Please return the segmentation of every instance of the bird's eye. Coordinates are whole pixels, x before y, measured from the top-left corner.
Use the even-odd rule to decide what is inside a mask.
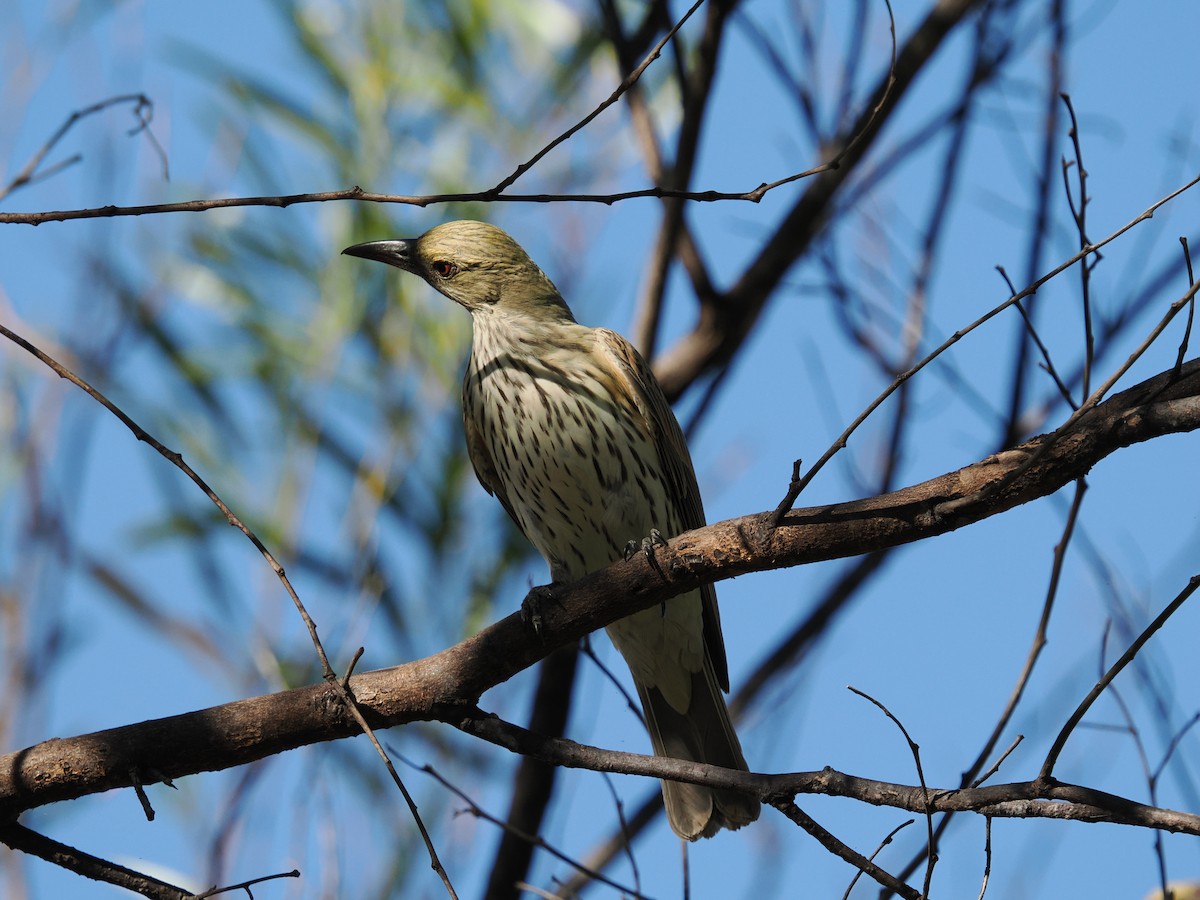
[[[438,260],[433,262],[431,267],[435,274],[444,279],[448,279],[454,276],[458,271],[458,267],[454,264],[445,260]]]

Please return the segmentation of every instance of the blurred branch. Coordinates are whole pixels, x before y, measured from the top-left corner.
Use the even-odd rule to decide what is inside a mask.
[[[1007,757],[1024,738],[1020,735],[995,761],[987,771],[983,771],[1023,697],[1042,652],[1048,642],[1048,629],[1057,594],[1067,549],[1071,540],[1087,486],[1086,478],[1076,480],[1072,503],[1065,522],[1061,538],[1054,548],[1049,584],[1031,647],[1006,704],[991,732],[975,759],[961,775],[959,788],[978,787],[995,773]],[[955,815],[951,812],[939,820],[936,831],[934,846],[949,827]],[[925,856],[923,851],[916,854],[901,874],[903,878],[918,865]]]
[[[502,820],[490,814],[469,795],[451,782],[430,765],[424,765],[420,768],[466,804],[471,815],[489,822],[502,830],[503,834],[531,847],[544,850],[559,860],[574,868],[587,878],[609,886],[626,895],[642,900],[647,900],[642,893],[608,878],[600,871],[588,868],[542,838],[539,831],[528,832],[522,831],[513,823],[511,815],[507,820]],[[499,885],[492,877],[484,896],[492,899],[509,894],[516,896],[520,894],[519,881]],[[539,761],[541,765],[557,770],[554,765]],[[498,859],[506,855],[501,852],[497,852]],[[524,759],[536,759],[531,754]]]
[[[859,415],[842,433],[801,479],[789,488],[789,496],[798,496],[834,455],[845,447],[853,434],[886,400],[909,380],[953,345],[1009,307],[1017,304],[1024,298],[1032,295],[1045,284],[1141,223],[1152,218],[1157,210],[1200,183],[1200,175],[1157,201],[1137,216],[1103,239],[1082,249],[1074,255],[968,325],[958,330],[918,362],[897,376]],[[1188,293],[1171,307],[1159,326],[1146,340],[1138,351],[1138,356],[1161,331],[1169,321],[1194,295],[1200,284],[1193,284]],[[1113,376],[1110,381],[1095,392],[1086,404],[1073,412],[1072,419],[1092,409],[1091,404],[1104,395],[1117,376]]]
[[[348,676],[340,681],[336,680],[317,632],[317,628],[282,567],[256,534],[239,519],[211,487],[183,458],[181,454],[166,447],[92,385],[7,327],[0,325],[0,333],[34,356],[62,378],[77,386],[110,412],[129,429],[138,440],[148,444],[163,457],[182,471],[209,499],[222,513],[230,525],[240,530],[259,552],[281,582],[307,627],[311,641],[323,667],[323,674],[333,689],[339,703],[370,741],[381,758],[393,782],[401,793],[424,840],[433,868],[440,876],[451,899],[457,896],[412,798],[347,687]],[[149,809],[149,803],[141,789],[141,765],[131,761],[128,774],[144,806]]]
[[[583,128],[614,103],[637,82],[645,71],[659,56],[662,50],[705,0],[696,0],[677,23],[669,30],[635,69],[625,77],[615,90],[587,116],[545,146],[526,162],[521,164],[507,177],[486,193],[492,195],[499,195],[554,148],[567,140]]]
[[[1033,198],[1029,224],[1023,236],[1026,243],[1025,282],[1033,281],[1041,270],[1052,223],[1051,204],[1054,165],[1059,139],[1060,96],[1062,89],[1062,55],[1066,37],[1063,0],[1055,0],[1045,6],[1046,24],[1050,27],[1052,44],[1047,54],[1042,117],[1040,161],[1030,167]],[[1031,342],[1027,335],[1037,320],[1038,296],[1029,295],[1021,315],[1031,326],[1018,334],[1013,356],[1005,430],[999,446],[1007,446],[1019,439],[1023,411],[1032,367],[1027,364],[1031,354]],[[1081,234],[1080,248],[1088,245]],[[1090,261],[1100,258],[1098,253]]]
[[[858,166],[917,77],[957,25],[983,3],[978,0],[940,0],[895,55],[894,61],[870,95],[876,98],[838,140],[825,149],[831,162],[794,204],[728,292],[702,310],[699,323],[658,360],[656,373],[668,398],[675,398],[697,375],[730,360],[745,339],[788,270],[807,251],[824,226],[839,192],[857,171]]]
[[[1094,703],[1116,677],[1137,655],[1145,644],[1187,600],[1200,586],[1200,575],[1194,575],[1186,586],[1142,632],[1115,663],[1109,668],[1071,715],[1060,731],[1049,751],[1039,774],[1039,781],[1053,782],[1053,769],[1069,737]]]
[[[308,628],[310,638],[320,659],[325,677],[332,678],[334,674],[318,635],[316,625],[309,615],[281,565],[259,538],[228,506],[197,472],[186,462],[181,454],[166,447],[144,429],[127,414],[96,388],[24,338],[0,324],[0,334],[22,348],[46,365],[60,377],[77,386],[115,416],[138,440],[146,443],[189,478],[220,511],[230,525],[240,530],[259,552],[279,579]]]
[[[39,170],[46,157],[76,124],[83,119],[119,104],[134,103],[133,112],[138,124],[127,132],[130,137],[145,131],[162,163],[164,178],[168,178],[168,165],[165,152],[148,127],[153,116],[153,102],[142,93],[113,96],[71,113],[63,123],[34,154],[19,173],[6,185],[0,188],[0,202],[19,189],[51,177],[82,160],[82,154],[75,154],[45,169]]]
[[[725,26],[734,4],[721,2],[710,5],[703,35],[694,53],[695,64],[689,72],[679,71],[677,79],[682,100],[682,117],[675,139],[674,157],[668,164],[657,144],[656,130],[650,120],[648,105],[632,94],[629,99],[633,121],[647,155],[651,177],[661,186],[683,190],[691,181],[696,163],[703,124],[713,98],[712,88],[726,31]],[[634,339],[648,359],[652,359],[656,349],[657,330],[672,261],[678,252],[690,274],[694,288],[703,302],[710,302],[715,295],[702,257],[685,219],[685,203],[677,199],[668,199],[662,205],[663,213],[655,246],[649,257],[649,279],[643,288],[634,326]],[[618,23],[610,27],[619,54],[622,46]],[[615,8],[609,17],[616,21]]]
[[[673,538],[653,565],[642,555],[613,564],[555,592],[560,603],[546,604],[541,639],[514,613],[455,646],[417,662],[353,677],[349,683],[367,721],[375,728],[426,720],[461,722],[481,694],[563,646],[618,619],[710,582],[746,574],[867,553],[955,530],[1059,490],[1116,450],[1164,435],[1200,429],[1200,359],[1184,365],[1178,378],[1168,371],[1111,397],[1059,430],[928,481],[873,498],[791,511],[776,528],[772,510],[718,523]],[[292,748],[353,735],[360,729],[337,698],[336,685],[323,683],[189,713],[67,739],[55,739],[0,757],[0,819],[41,805],[132,784],[130,771],[170,778],[241,765]],[[982,498],[956,507],[952,516],[937,513],[954,500],[971,497]],[[1008,477],[1045,446],[1049,449],[1017,478]]]
[[[535,848],[542,845],[528,836],[540,835],[558,776],[558,768],[526,755],[521,759],[513,783],[509,809],[488,877],[486,896],[496,899],[521,896],[516,884],[526,879]],[[570,712],[579,654],[577,647],[564,647],[549,655],[540,668],[529,721],[531,730],[553,736],[565,735]]]

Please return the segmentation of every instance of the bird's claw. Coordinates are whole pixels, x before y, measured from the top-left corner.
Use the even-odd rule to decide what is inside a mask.
[[[552,602],[562,609],[563,605],[558,595],[558,590],[561,586],[561,582],[553,582],[547,585],[537,585],[532,587],[522,602],[520,612],[522,620],[525,624],[529,625],[538,637],[543,636],[544,620],[543,612],[547,603]]]
[[[642,540],[641,547],[648,560],[653,563],[655,559],[655,553],[654,548],[657,546],[665,547],[669,544],[660,531],[656,528],[652,528],[648,537]]]
[[[668,547],[668,542],[657,528],[652,528],[648,537],[643,538],[640,542],[635,540],[628,541],[624,547],[622,556],[626,562],[630,561],[640,549],[645,555],[648,562],[655,571],[665,580],[666,576],[656,558],[655,547]]]

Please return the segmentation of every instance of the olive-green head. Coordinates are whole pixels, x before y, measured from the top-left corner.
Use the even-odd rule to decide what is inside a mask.
[[[368,242],[346,248],[342,253],[386,263],[420,276],[438,291],[474,313],[491,312],[555,320],[574,321],[569,310],[551,281],[510,236],[498,227],[483,222],[462,220],[439,225],[417,238]]]

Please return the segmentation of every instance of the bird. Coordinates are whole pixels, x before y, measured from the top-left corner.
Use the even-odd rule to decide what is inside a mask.
[[[553,283],[515,240],[495,225],[477,221],[451,221],[434,227],[417,238],[360,243],[342,250],[344,254],[385,263],[418,276],[471,314],[473,339],[463,382],[463,422],[470,460],[483,487],[498,500],[548,564],[553,583],[569,582],[618,561],[639,538],[651,557],[664,532],[674,535],[705,525],[701,498],[684,435],[650,367],[630,342],[614,331],[580,325]],[[728,667],[714,588],[709,584],[614,622],[605,629],[630,668],[655,755],[749,771],[722,694],[729,689]],[[660,783],[669,825],[678,837],[690,841],[749,824],[759,816],[759,800],[745,793],[665,780]]]

